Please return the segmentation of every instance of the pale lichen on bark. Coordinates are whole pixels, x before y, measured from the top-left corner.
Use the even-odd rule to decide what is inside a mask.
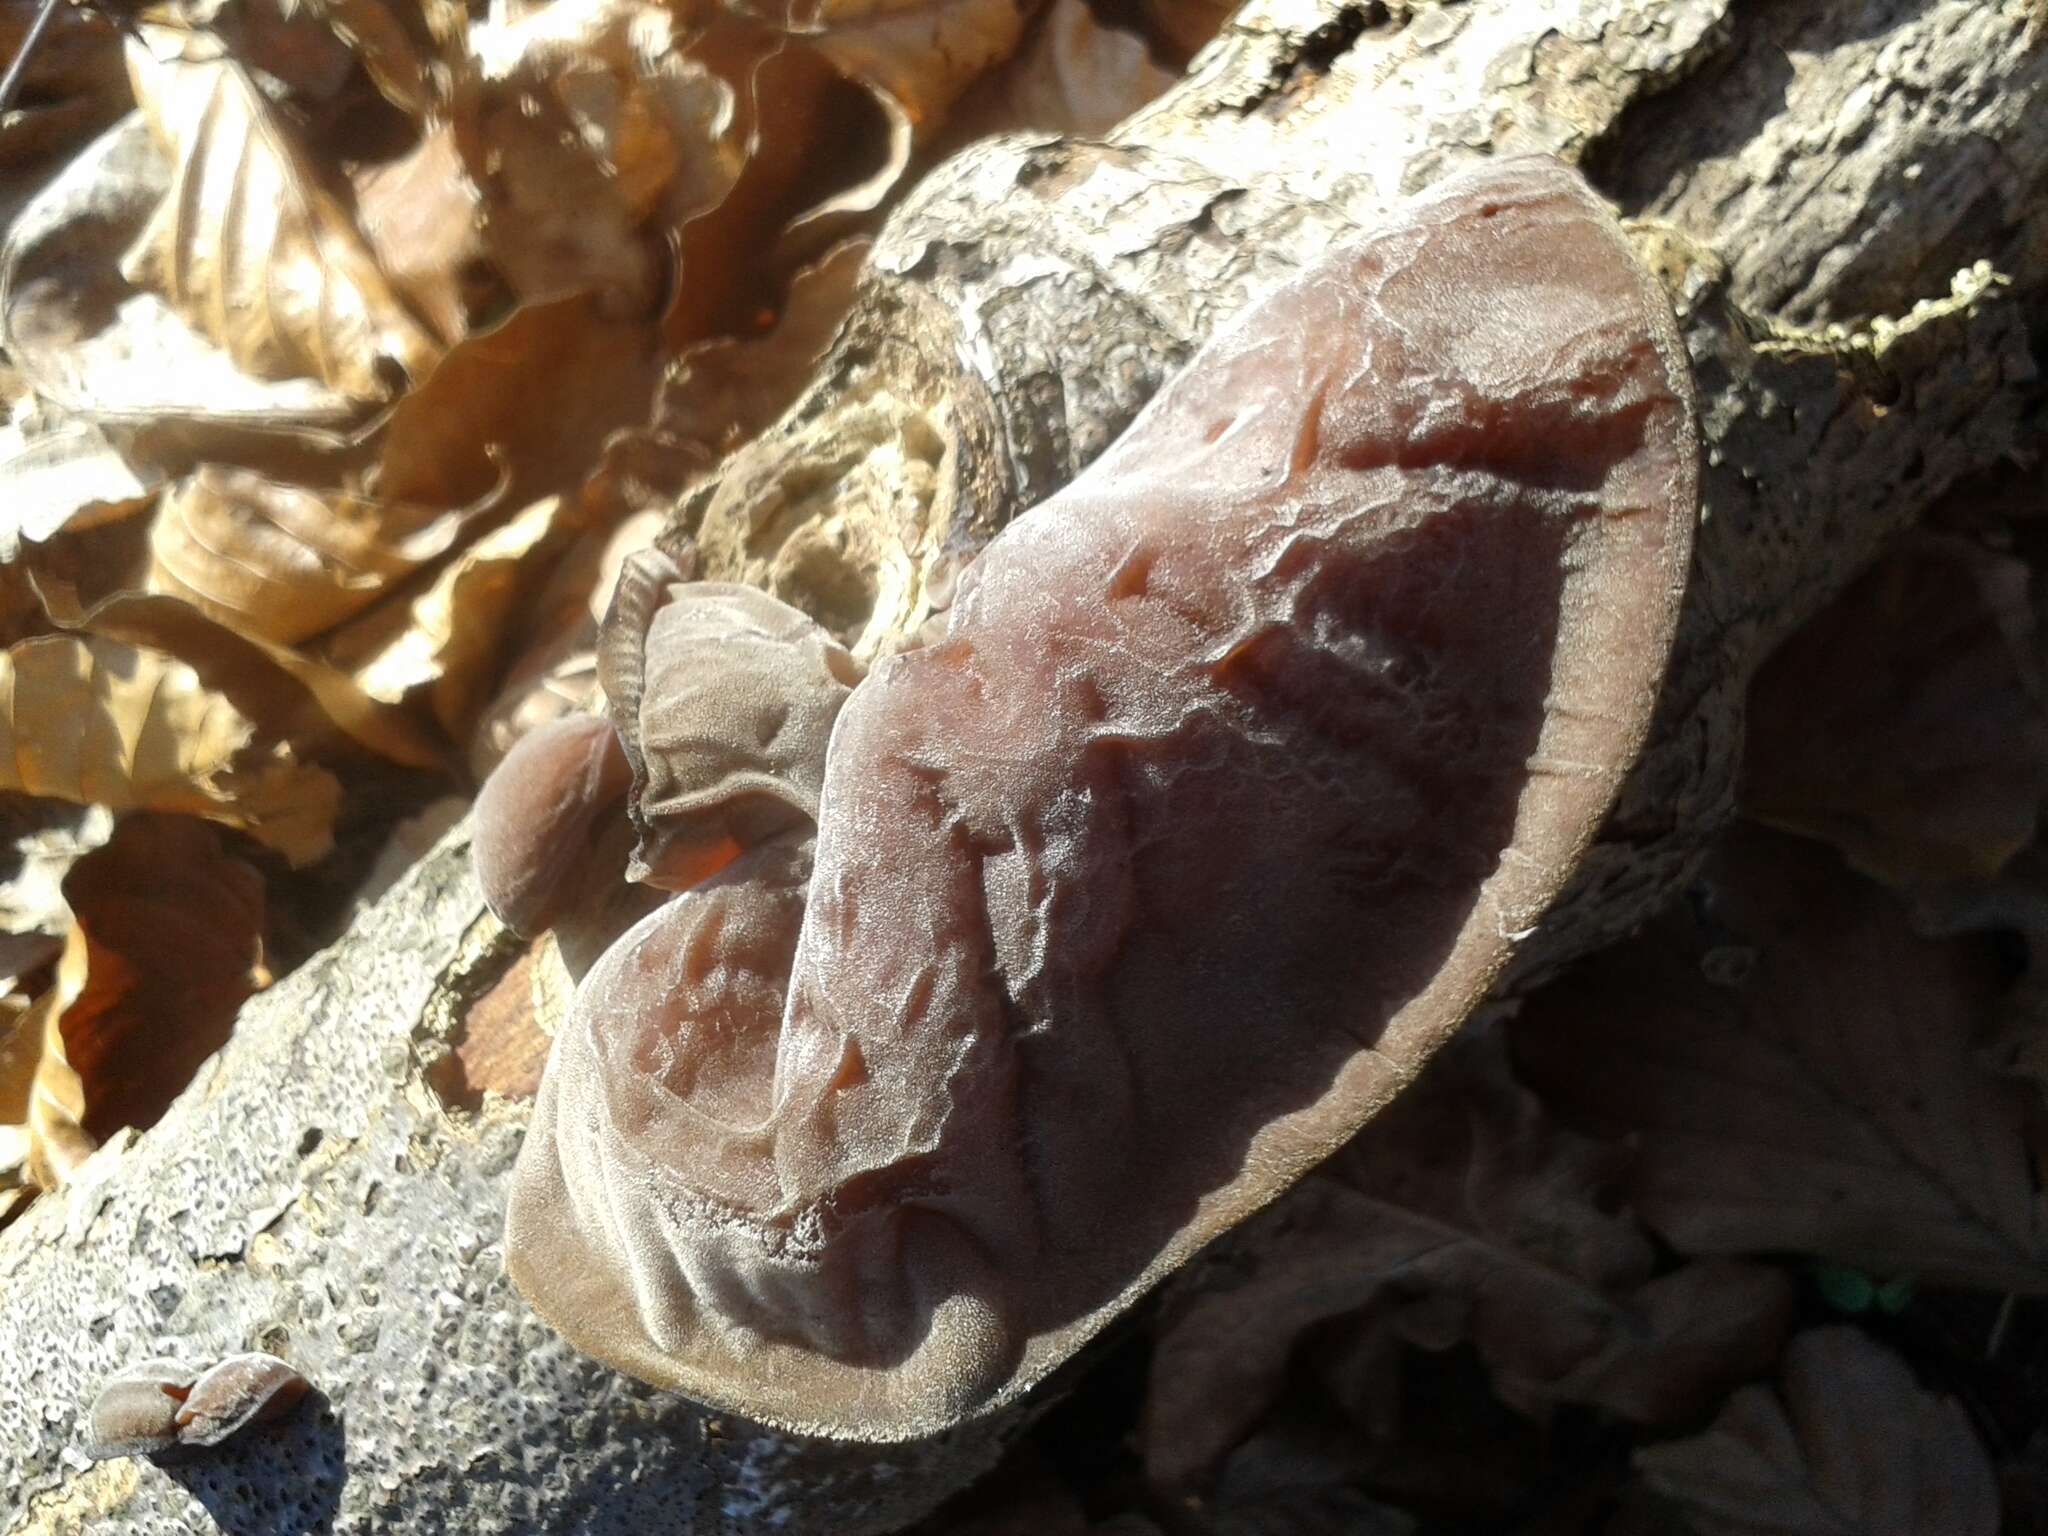
[[[1198,59],[1188,82],[1099,144],[991,142],[940,169],[889,222],[858,310],[808,395],[784,422],[685,499],[680,524],[703,535],[711,574],[753,578],[851,628],[886,594],[871,648],[920,622],[924,580],[1074,475],[1220,321],[1383,207],[1479,154],[1538,147],[1578,160],[1620,205],[1677,303],[1698,382],[1706,447],[1702,525],[1679,642],[1650,748],[1573,892],[1527,948],[1525,980],[1628,929],[1674,889],[1731,807],[1746,679],[1774,643],[1957,480],[2024,455],[2048,260],[2048,61],[2016,6],[1898,0],[1522,0],[1440,5],[1258,0]],[[474,1115],[442,1103],[422,1072],[506,950],[480,911],[460,834],[390,894],[350,938],[247,1008],[234,1040],[157,1127],[0,1235],[0,1530],[24,1531],[306,1530],[873,1531],[906,1521],[987,1467],[1019,1420],[894,1450],[801,1442],[702,1414],[575,1355],[509,1290],[498,1245],[504,1190],[526,1109],[493,1099]],[[100,1381],[120,1364],[175,1346],[197,1353],[268,1347],[304,1369],[325,1399],[281,1430],[186,1470],[82,1458],[80,1420]]]

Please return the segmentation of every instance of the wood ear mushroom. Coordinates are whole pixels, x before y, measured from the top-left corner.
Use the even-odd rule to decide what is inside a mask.
[[[232,1355],[203,1370],[169,1359],[150,1359],[121,1370],[102,1387],[91,1408],[88,1453],[96,1459],[212,1448],[255,1424],[275,1421],[287,1415],[310,1391],[307,1379],[284,1360],[263,1352]]]
[[[656,580],[608,635],[645,874],[681,890],[619,940],[585,977],[543,1083],[511,1196],[507,1263],[519,1287],[568,1339],[625,1370],[718,1408],[799,1432],[888,1442],[928,1435],[1016,1400],[1197,1249],[1275,1197],[1382,1108],[1476,1004],[1561,890],[1641,748],[1669,651],[1697,508],[1697,444],[1688,371],[1667,301],[1575,171],[1527,158],[1456,176],[1257,304],[1198,354],[1093,467],[993,540],[963,583],[942,637],[856,678],[829,636],[762,595]]]

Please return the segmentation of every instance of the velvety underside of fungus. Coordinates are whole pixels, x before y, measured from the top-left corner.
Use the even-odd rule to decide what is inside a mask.
[[[514,1183],[507,1258],[517,1284],[571,1341],[634,1374],[715,1406],[799,1431],[888,1441],[927,1434],[1015,1399],[1200,1246],[1274,1197],[1384,1105],[1478,1001],[1580,859],[1642,743],[1668,652],[1696,514],[1697,449],[1686,367],[1667,302],[1576,172],[1530,158],[1456,177],[1256,305],[1203,350],[1085,475],[1002,533],[966,573],[945,636],[852,680],[821,630],[755,604],[735,648],[702,644],[717,594],[674,581],[625,628],[643,648],[619,723],[635,765],[644,865],[726,841],[730,862],[639,921],[588,972],[552,1055]],[[699,711],[730,691],[713,753],[671,756],[661,742],[703,743]]]

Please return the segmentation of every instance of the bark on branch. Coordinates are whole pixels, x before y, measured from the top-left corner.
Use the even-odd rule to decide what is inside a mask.
[[[970,550],[1097,454],[1196,343],[1247,300],[1382,208],[1477,154],[1540,147],[1581,162],[1627,213],[1679,306],[1700,387],[1707,451],[1697,563],[1655,737],[1587,870],[1525,952],[1514,985],[1627,931],[1674,889],[1730,809],[1746,680],[1775,642],[1950,486],[2034,450],[2039,423],[2032,352],[2048,284],[2048,61],[2021,5],[1925,0],[1494,0],[1439,4],[1255,0],[1174,92],[1101,144],[995,142],[948,163],[889,223],[856,315],[806,398],[678,509],[713,575],[772,582],[830,615],[881,611],[871,638],[917,623],[945,582],[935,549]],[[244,1531],[871,1532],[912,1519],[990,1464],[1018,1420],[896,1449],[809,1444],[701,1413],[574,1355],[506,1285],[498,1246],[504,1183],[524,1125],[523,1102],[447,1103],[428,1074],[511,954],[478,902],[459,832],[335,948],[249,1007],[233,1040],[155,1130],[96,1159],[81,1182],[0,1235],[1,1529],[36,1532],[201,1529]],[[140,1355],[280,1349],[326,1396],[288,1430],[184,1467],[82,1460],[79,1420],[100,1379]]]

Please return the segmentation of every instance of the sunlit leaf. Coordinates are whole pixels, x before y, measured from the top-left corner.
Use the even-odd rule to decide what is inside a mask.
[[[393,705],[424,694],[451,739],[464,739],[502,664],[503,634],[518,615],[519,604],[539,586],[549,556],[564,547],[572,531],[563,499],[554,496],[533,504],[468,545],[408,601],[392,603],[334,635],[324,649],[330,663],[348,669],[367,696]]]
[[[123,266],[131,283],[160,292],[197,331],[219,343],[244,370],[263,379],[314,378],[356,401],[382,401],[430,369],[441,348],[392,290],[342,204],[325,188],[283,120],[240,63],[232,59],[158,59],[139,41],[129,46],[131,78],[153,136],[173,167],[169,192]]]
[[[0,658],[0,788],[111,807],[178,811],[240,828],[299,863],[326,852],[341,789],[329,774],[299,761],[286,744],[259,742],[255,726],[223,696],[205,687],[191,666],[169,655],[100,638],[51,635],[19,643]]]
[[[746,152],[734,129],[734,90],[728,82],[678,48],[670,13],[642,0],[559,0],[514,19],[472,27],[473,66],[457,87],[453,108],[458,146],[485,198],[489,249],[517,292],[530,301],[589,291],[605,295],[614,313],[643,312],[654,299],[663,274],[665,234],[727,195]]]
[[[885,91],[900,107],[919,135],[936,130],[951,106],[975,79],[1016,51],[1029,8],[1012,0],[791,0],[783,19],[791,31],[804,37],[846,75]]]
[[[481,195],[462,162],[451,125],[441,120],[430,125],[410,152],[394,160],[361,167],[352,175],[357,221],[380,266],[410,305],[445,343],[452,345],[509,301],[509,293],[486,267]]]
[[[93,142],[21,212],[0,251],[0,343],[39,395],[78,418],[115,423],[174,457],[194,433],[203,447],[225,458],[256,436],[286,435],[340,444],[336,430],[361,411],[359,404],[314,378],[261,379],[245,371],[228,351],[189,325],[155,292],[137,290],[120,272],[120,254],[148,224],[171,190],[171,171],[140,114],[132,114]]]
[[[231,466],[206,466],[165,492],[152,527],[149,589],[183,597],[242,632],[286,645],[324,631],[364,609],[421,567],[445,555],[485,508],[475,506],[447,511],[341,495],[325,496]]]
[[[131,511],[153,493],[95,424],[87,421],[62,421],[29,437],[10,425],[0,427],[0,481],[8,494],[0,509],[0,562],[18,560],[23,542],[41,542],[82,517],[91,517],[102,510]]]

